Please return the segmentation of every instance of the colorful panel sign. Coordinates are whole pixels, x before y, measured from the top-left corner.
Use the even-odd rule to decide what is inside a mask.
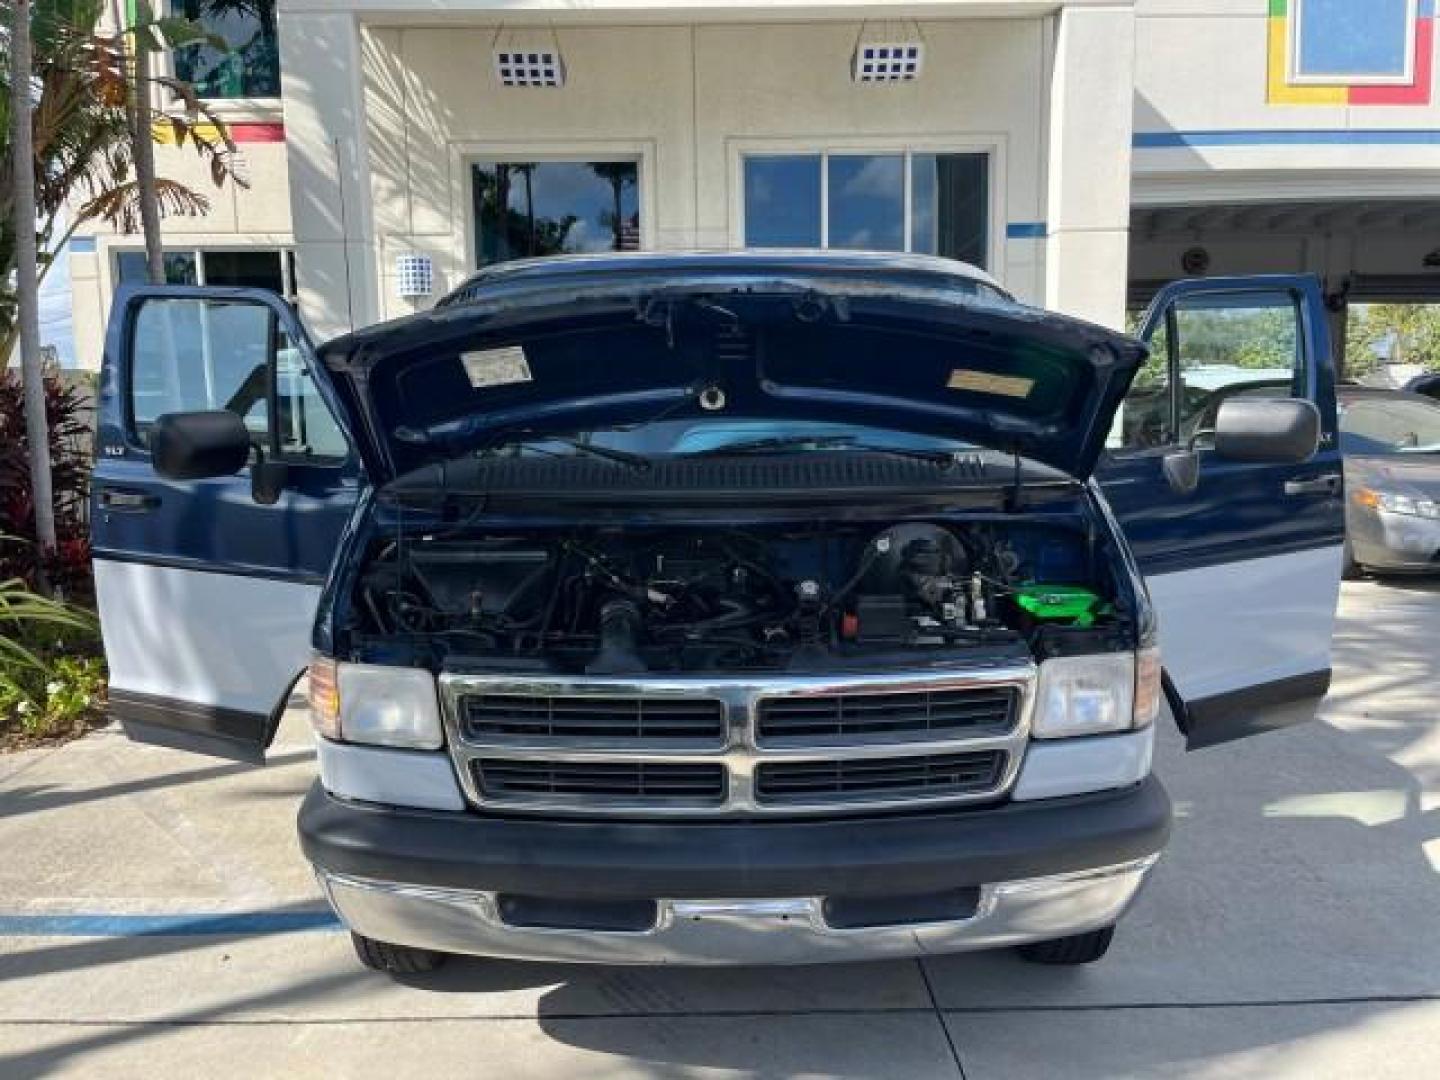
[[[1268,103],[1275,104],[1337,105],[1427,105],[1432,99],[1436,0],[1269,0]]]

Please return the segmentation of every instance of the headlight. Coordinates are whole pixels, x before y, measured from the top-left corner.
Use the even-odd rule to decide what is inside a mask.
[[[1158,649],[1149,648],[1136,652],[1050,658],[1041,664],[1032,732],[1035,738],[1054,738],[1125,731],[1149,725],[1158,713],[1160,698],[1160,662]]]
[[[312,725],[319,734],[332,740],[417,749],[436,749],[444,744],[434,677],[427,671],[403,667],[342,663],[319,657],[311,664],[309,697]]]
[[[1363,506],[1401,515],[1436,519],[1440,519],[1440,504],[1433,500],[1419,496],[1413,496],[1396,492],[1378,491],[1367,488],[1358,488],[1354,495],[1355,501]]]

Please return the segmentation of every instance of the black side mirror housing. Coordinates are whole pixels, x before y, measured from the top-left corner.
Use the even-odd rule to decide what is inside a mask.
[[[1285,464],[1298,464],[1309,460],[1318,450],[1321,426],[1319,412],[1311,401],[1293,398],[1237,398],[1224,401],[1219,408],[1214,431],[1214,452],[1220,459],[1241,462]]]
[[[227,410],[163,413],[152,425],[149,442],[153,466],[160,476],[173,480],[194,480],[234,475],[246,466],[251,452],[251,435],[238,415]]]
[[[255,462],[251,467],[252,489],[252,498],[259,505],[273,505],[278,501],[289,480],[287,463],[270,459],[262,459]]]

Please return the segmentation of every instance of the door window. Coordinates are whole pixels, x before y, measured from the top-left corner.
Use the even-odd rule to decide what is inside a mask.
[[[989,156],[983,153],[917,153],[909,151],[867,154],[833,152],[747,156],[743,163],[745,245],[758,248],[803,247],[916,252],[958,259],[983,268],[987,262],[989,226]]]
[[[483,266],[519,258],[574,253],[636,250],[640,249],[639,168],[637,161],[584,162],[574,161],[513,162],[491,161],[472,164],[472,194],[475,220],[477,264]]]
[[[170,412],[227,409],[240,416],[257,441],[271,454],[299,460],[338,461],[347,456],[347,443],[316,388],[301,351],[278,326],[273,310],[256,302],[211,299],[155,298],[143,302],[134,318],[130,378],[130,412],[134,435],[143,445],[156,418]]]
[[[1136,378],[1122,408],[1112,443],[1120,448],[1141,450],[1178,445],[1206,445],[1221,404],[1229,398],[1306,396],[1300,314],[1296,297],[1287,291],[1233,293],[1219,291],[1188,293],[1169,306],[1150,335],[1151,357]]]

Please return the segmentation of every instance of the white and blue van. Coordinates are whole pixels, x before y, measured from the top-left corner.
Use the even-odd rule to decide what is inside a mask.
[[[982,273],[946,260],[833,251],[563,257],[484,270],[429,311],[314,346],[280,297],[248,288],[136,287],[117,294],[101,383],[93,513],[95,576],[111,676],[109,708],[132,738],[258,763],[305,672],[321,777],[299,812],[302,847],[365,964],[395,973],[427,969],[451,952],[565,961],[705,964],[842,960],[1008,946],[1049,964],[1097,960],[1167,839],[1171,806],[1150,765],[1162,700],[1194,748],[1308,719],[1326,690],[1344,534],[1332,367],[1320,288],[1309,277],[1191,280],[1160,291],[1137,339],[1019,304]],[[1220,369],[1292,377],[1290,396],[1254,396]]]

